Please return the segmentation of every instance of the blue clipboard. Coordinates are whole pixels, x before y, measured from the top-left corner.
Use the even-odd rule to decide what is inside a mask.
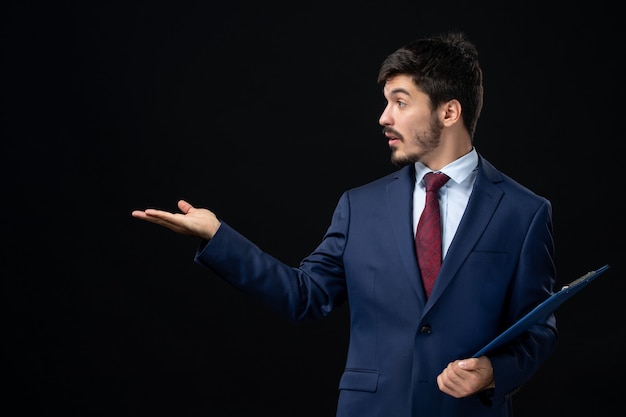
[[[608,269],[608,264],[589,272],[568,284],[541,303],[506,330],[499,335],[473,355],[474,358],[484,355],[489,351],[506,343],[518,336],[529,327],[550,314],[564,302],[577,293],[594,279]]]

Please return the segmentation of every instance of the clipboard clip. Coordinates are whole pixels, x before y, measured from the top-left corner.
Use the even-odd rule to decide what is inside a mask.
[[[605,265],[595,270],[590,271],[582,276],[573,281],[568,284],[564,285],[561,290],[567,290],[589,280],[592,277],[594,277],[605,271],[605,270],[609,268],[608,264]]]

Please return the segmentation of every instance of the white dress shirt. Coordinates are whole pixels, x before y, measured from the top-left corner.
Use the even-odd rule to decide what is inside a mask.
[[[439,190],[439,198],[442,228],[442,254],[444,259],[455,234],[465,210],[477,175],[478,156],[476,151],[473,147],[471,152],[443,167],[439,172],[446,174],[450,178],[444,186]],[[421,162],[416,162],[415,166],[416,176],[416,185],[413,197],[413,230],[416,231],[418,222],[425,204],[425,189],[423,178],[426,173],[433,171]]]

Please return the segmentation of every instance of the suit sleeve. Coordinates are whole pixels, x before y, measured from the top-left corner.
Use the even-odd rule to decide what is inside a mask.
[[[512,290],[511,309],[513,316],[509,318],[512,324],[539,303],[552,294],[555,281],[555,268],[553,260],[554,251],[550,202],[546,201],[536,213],[530,225],[516,270],[515,286]],[[529,379],[554,351],[558,336],[555,315],[551,314],[543,320],[532,326],[515,340],[487,355],[491,360],[495,375],[496,386],[493,397],[496,401],[512,395]]]
[[[195,255],[196,262],[212,271],[237,288],[259,300],[282,317],[293,322],[324,318],[337,306],[342,304],[347,298],[346,287],[342,258],[346,235],[347,220],[345,206],[348,200],[344,195],[336,208],[331,225],[317,249],[301,261],[298,267],[290,266],[265,252],[230,226],[223,222],[214,237],[210,241],[202,243]]]

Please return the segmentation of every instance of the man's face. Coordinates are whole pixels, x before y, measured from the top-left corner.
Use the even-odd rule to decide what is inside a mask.
[[[379,123],[383,128],[383,132],[387,138],[391,152],[391,161],[398,166],[421,161],[427,165],[428,158],[439,145],[442,126],[435,112],[431,111],[431,106],[429,97],[418,89],[409,75],[397,75],[387,80],[384,87],[384,94],[387,104],[379,119]]]

